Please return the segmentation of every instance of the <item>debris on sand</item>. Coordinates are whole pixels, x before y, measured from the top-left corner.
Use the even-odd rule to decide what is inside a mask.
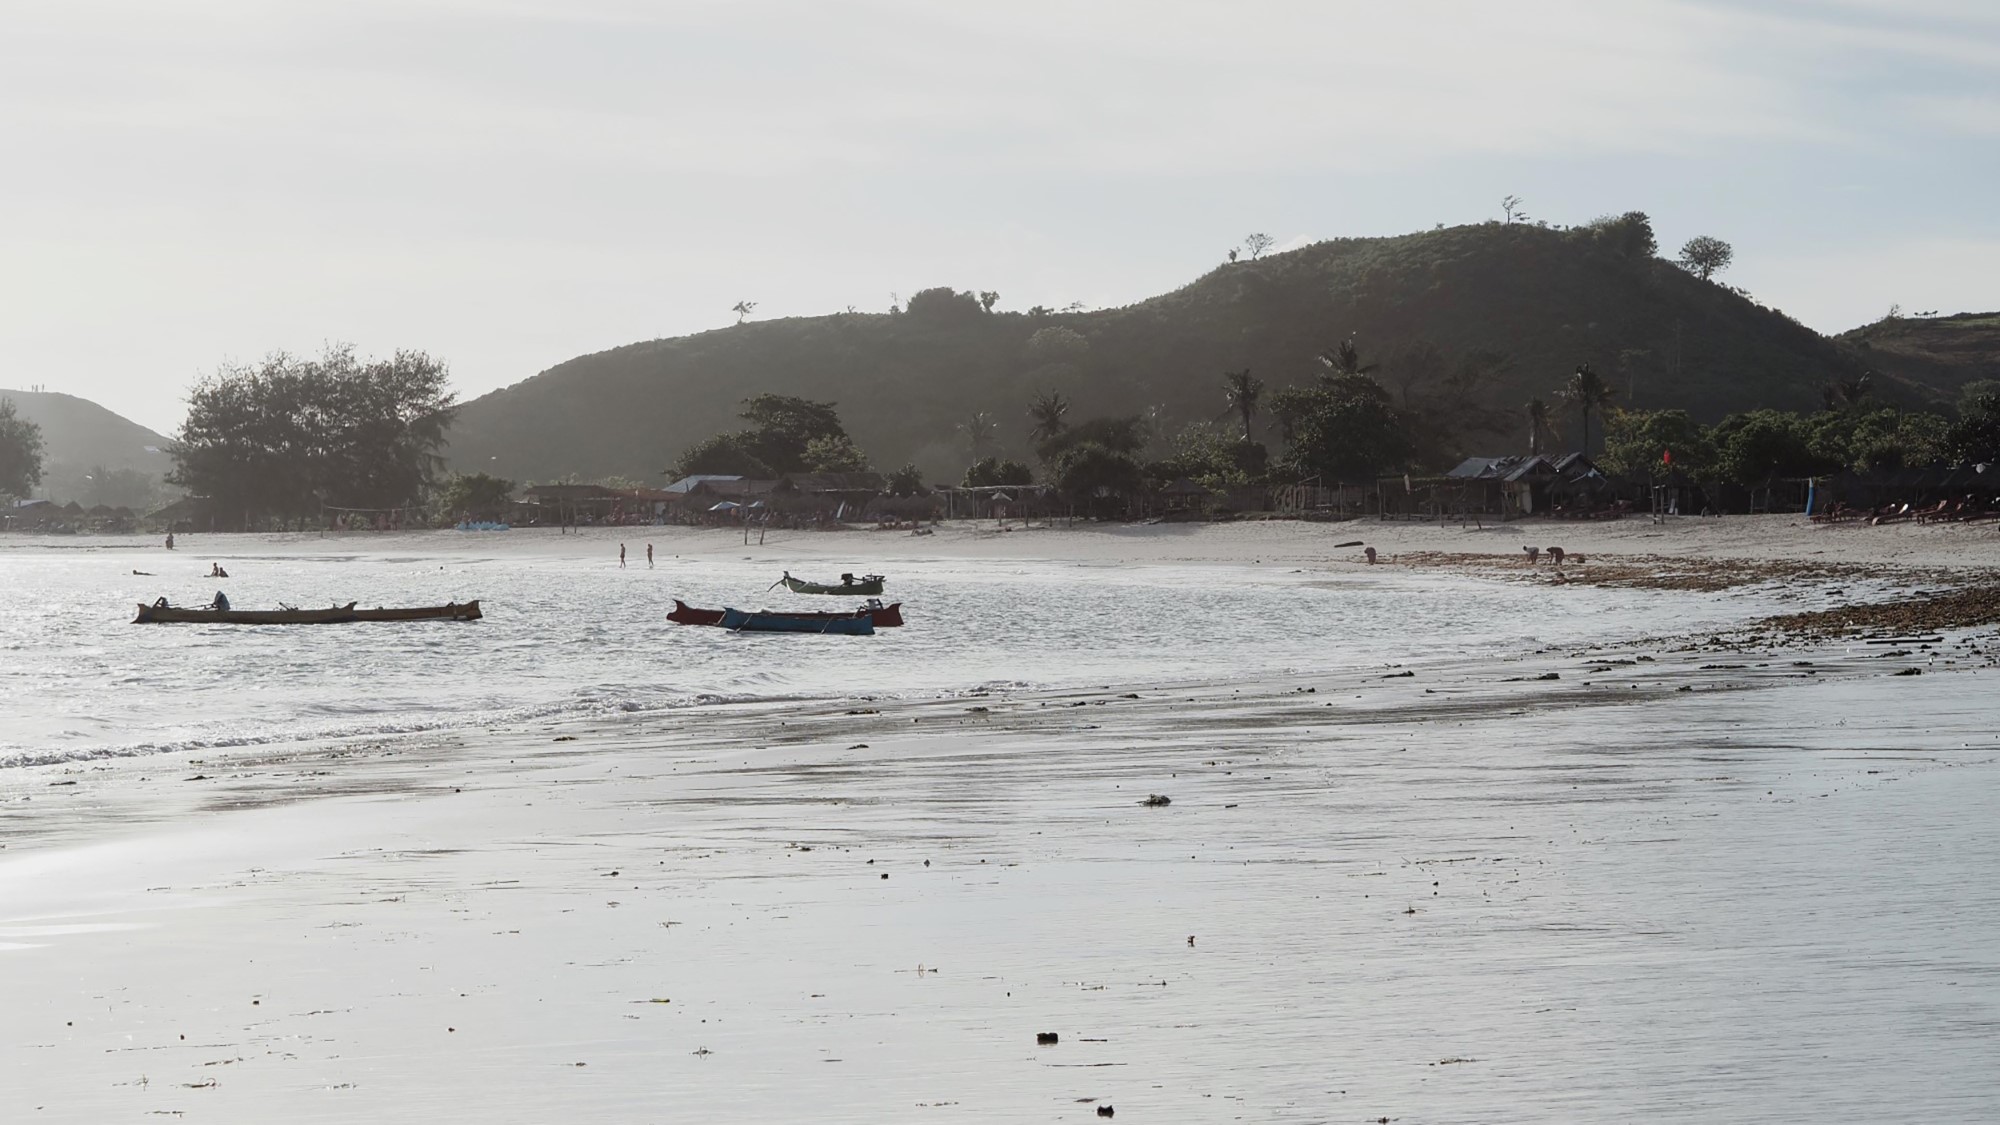
[[[1109,1118],[1115,1116],[1115,1107],[1109,1104],[1096,1106],[1096,1116]]]
[[[1056,1045],[1059,1041],[1059,1034],[1054,1032],[1039,1032],[1036,1037],[1036,1041],[1038,1045]]]
[[[1755,624],[1809,637],[1832,637],[1868,631],[1886,633],[1893,640],[1934,635],[1944,629],[1976,627],[2000,623],[2000,585],[1985,583],[1940,593],[1921,594],[1911,599],[1881,603],[1848,605],[1769,618]]]
[[[1151,794],[1137,803],[1143,806],[1148,807],[1163,807],[1171,804],[1171,798],[1165,795]]]

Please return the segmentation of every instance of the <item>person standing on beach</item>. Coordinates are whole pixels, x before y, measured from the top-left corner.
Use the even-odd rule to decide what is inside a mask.
[[[619,564],[622,569],[626,566],[626,545],[621,543],[619,554]]]
[[[648,568],[652,569],[654,565],[654,550],[653,545],[649,542],[646,546],[646,553]]]
[[[165,541],[165,548],[170,550],[175,549],[175,538],[171,530],[167,535]]]

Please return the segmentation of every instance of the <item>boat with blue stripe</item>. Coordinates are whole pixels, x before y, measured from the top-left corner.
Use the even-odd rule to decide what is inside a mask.
[[[831,617],[814,614],[793,614],[765,611],[748,612],[732,608],[724,608],[719,625],[723,628],[735,631],[804,633],[823,633],[849,635],[874,635],[876,623],[868,616]]]

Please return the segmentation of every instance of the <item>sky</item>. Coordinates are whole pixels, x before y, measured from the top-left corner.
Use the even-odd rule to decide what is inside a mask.
[[[1702,233],[1734,244],[1727,280],[1821,331],[1843,331],[1887,312],[2000,310],[2000,4],[1987,0],[1397,0],[1008,0],[176,0],[0,0],[0,386],[76,393],[169,434],[179,426],[189,384],[225,365],[347,340],[369,355],[414,347],[444,358],[467,399],[584,353],[729,325],[737,301],[756,301],[755,318],[887,309],[895,298],[935,285],[1000,292],[999,308],[1124,305],[1192,281],[1254,231],[1287,245],[1491,220],[1511,193],[1534,219],[1564,226],[1631,209],[1648,212],[1667,251]]]

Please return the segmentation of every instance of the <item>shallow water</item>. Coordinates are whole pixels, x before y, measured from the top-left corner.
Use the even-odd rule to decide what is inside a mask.
[[[1710,627],[1772,602],[1770,591],[1724,596],[1500,583],[1403,570],[1334,573],[1219,566],[1118,567],[1029,562],[906,561],[890,565],[738,547],[709,533],[662,534],[657,567],[647,570],[637,537],[632,565],[620,570],[606,541],[574,547],[542,532],[475,536],[445,532],[377,544],[369,538],[189,537],[180,550],[56,548],[0,543],[0,765],[76,760],[159,751],[468,727],[546,717],[588,717],[728,700],[924,695],[995,686],[1058,687],[1397,663],[1449,654],[1493,654]],[[830,579],[842,571],[891,570],[887,600],[902,601],[908,626],[863,638],[741,635],[665,622],[675,596],[701,606],[831,608],[851,601],[767,590],[783,569]],[[381,623],[310,627],[129,625],[136,604],[164,595],[177,604],[204,604],[221,587],[236,607],[434,604],[480,598],[481,623]],[[223,582],[200,577],[218,560],[232,576]],[[822,539],[867,548],[862,537]]]

